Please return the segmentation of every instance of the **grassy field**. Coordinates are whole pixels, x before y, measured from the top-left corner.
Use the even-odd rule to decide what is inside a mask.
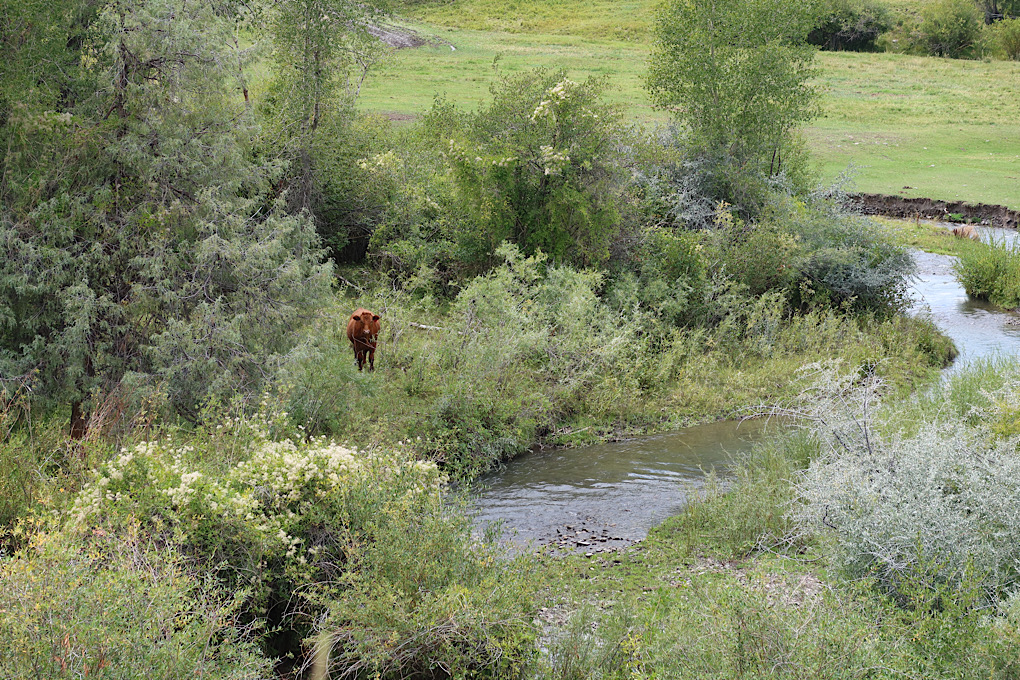
[[[856,188],[862,191],[1020,206],[1020,63],[937,59],[894,54],[822,53],[818,56],[819,74],[816,82],[823,92],[823,114],[803,130],[823,180],[831,180],[853,165]],[[513,73],[539,66],[565,69],[575,78],[604,75],[612,85],[611,99],[623,106],[630,121],[645,124],[665,124],[666,116],[652,107],[643,86],[651,12],[648,2],[614,4],[595,0],[584,2],[574,0],[533,5],[511,4],[498,13],[491,3],[480,2],[438,6],[419,12],[425,22],[412,25],[435,42],[422,48],[396,51],[375,73],[362,90],[362,109],[402,117],[416,115],[429,107],[435,95],[441,95],[469,109],[488,99],[488,86],[502,73]]]

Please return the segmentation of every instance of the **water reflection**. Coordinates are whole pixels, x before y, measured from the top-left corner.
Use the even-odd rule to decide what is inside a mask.
[[[480,479],[483,489],[476,505],[478,526],[503,520],[509,539],[520,548],[530,543],[555,544],[592,553],[642,539],[649,529],[682,508],[689,494],[704,485],[704,472],[714,470],[724,474],[737,455],[748,451],[766,427],[765,421],[732,422],[728,421],[689,428],[675,433],[642,437],[589,447],[535,452],[510,461],[506,467]]]

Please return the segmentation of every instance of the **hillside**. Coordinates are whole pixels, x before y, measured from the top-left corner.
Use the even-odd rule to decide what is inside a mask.
[[[832,180],[853,164],[856,186],[863,191],[1002,204],[1020,208],[1020,68],[1019,62],[938,59],[886,53],[869,54],[820,52],[818,86],[823,90],[823,114],[803,130],[823,179]],[[433,41],[424,47],[396,51],[365,84],[360,102],[364,110],[403,116],[420,114],[438,93],[463,107],[471,108],[488,99],[488,88],[499,72],[517,72],[537,66],[566,69],[573,77],[606,76],[612,84],[611,98],[625,108],[629,120],[646,124],[664,123],[667,117],[652,108],[641,82],[650,46],[649,30],[654,10],[651,0],[617,3],[600,0],[567,0],[532,3],[479,0],[416,8],[412,26]],[[904,12],[917,5],[905,2]]]

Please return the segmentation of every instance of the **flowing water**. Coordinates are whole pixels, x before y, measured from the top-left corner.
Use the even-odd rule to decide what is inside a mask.
[[[705,472],[713,471],[723,480],[736,457],[750,450],[756,440],[778,428],[756,420],[742,423],[722,422],[689,428],[672,434],[641,437],[591,447],[534,452],[512,460],[505,467],[482,478],[475,503],[477,526],[500,525],[505,539],[519,550],[549,544],[557,549],[593,553],[616,549],[643,538],[650,528],[681,509],[690,495],[705,485]],[[955,368],[977,358],[1020,350],[1020,316],[970,299],[953,275],[954,258],[916,251],[918,275],[911,289],[914,313],[930,315],[944,333],[952,338],[960,351]],[[982,240],[1015,242],[1019,234],[1011,230],[977,227]]]
[[[684,506],[688,496],[704,485],[706,472],[714,471],[724,476],[735,455],[748,451],[766,429],[765,421],[726,421],[688,428],[675,433],[638,437],[624,441],[581,448],[555,449],[527,454],[510,461],[505,467],[481,479],[484,489],[476,501],[478,525],[502,521],[510,540],[522,546],[529,542],[594,553],[615,548],[642,539],[649,529]]]
[[[1001,309],[988,303],[969,299],[953,273],[954,257],[915,251],[918,275],[911,291],[915,313],[928,313],[943,332],[953,339],[960,353],[951,370],[955,370],[972,359],[1016,352],[1020,347],[1020,318],[1015,312]],[[984,241],[1017,245],[1020,234],[1014,230],[986,227],[974,227]],[[947,229],[957,225],[943,224]]]

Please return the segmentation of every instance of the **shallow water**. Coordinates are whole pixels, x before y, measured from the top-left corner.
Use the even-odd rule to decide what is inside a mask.
[[[953,273],[954,257],[914,251],[919,276],[911,288],[911,296],[914,301],[914,313],[928,313],[942,331],[954,340],[960,355],[950,370],[955,370],[974,359],[1014,353],[1020,350],[1020,324],[1020,315],[1013,311],[1002,309],[988,303],[969,299]],[[974,227],[984,242],[994,241],[1015,244],[1020,242],[1020,234],[1013,230],[988,227]],[[947,229],[957,225],[941,223]]]
[[[766,432],[775,432],[780,425],[748,420],[742,424],[723,422],[689,428],[676,433],[636,438],[584,448],[562,449],[531,453],[509,462],[506,467],[481,478],[475,505],[477,512],[476,527],[502,522],[505,538],[517,551],[546,544],[561,550],[596,553],[623,547],[645,537],[649,529],[680,510],[689,496],[705,485],[705,472],[713,470],[724,480],[732,463]],[[969,300],[952,271],[955,258],[916,251],[918,276],[911,289],[915,314],[929,314],[961,351],[951,371],[973,359],[1020,351],[1020,327],[1008,324],[1019,316],[985,303]],[[976,227],[983,240],[1018,241],[1017,231]]]
[[[521,548],[530,543],[586,552],[598,552],[627,545],[644,537],[650,528],[682,509],[690,493],[694,493],[705,484],[705,472],[714,471],[723,478],[737,455],[748,451],[765,430],[774,432],[778,425],[757,421],[738,422],[726,421],[693,427],[674,433],[633,438],[623,441],[580,448],[558,449],[530,453],[510,461],[504,468],[480,479],[484,488],[476,501],[478,527],[502,520],[509,541]]]

